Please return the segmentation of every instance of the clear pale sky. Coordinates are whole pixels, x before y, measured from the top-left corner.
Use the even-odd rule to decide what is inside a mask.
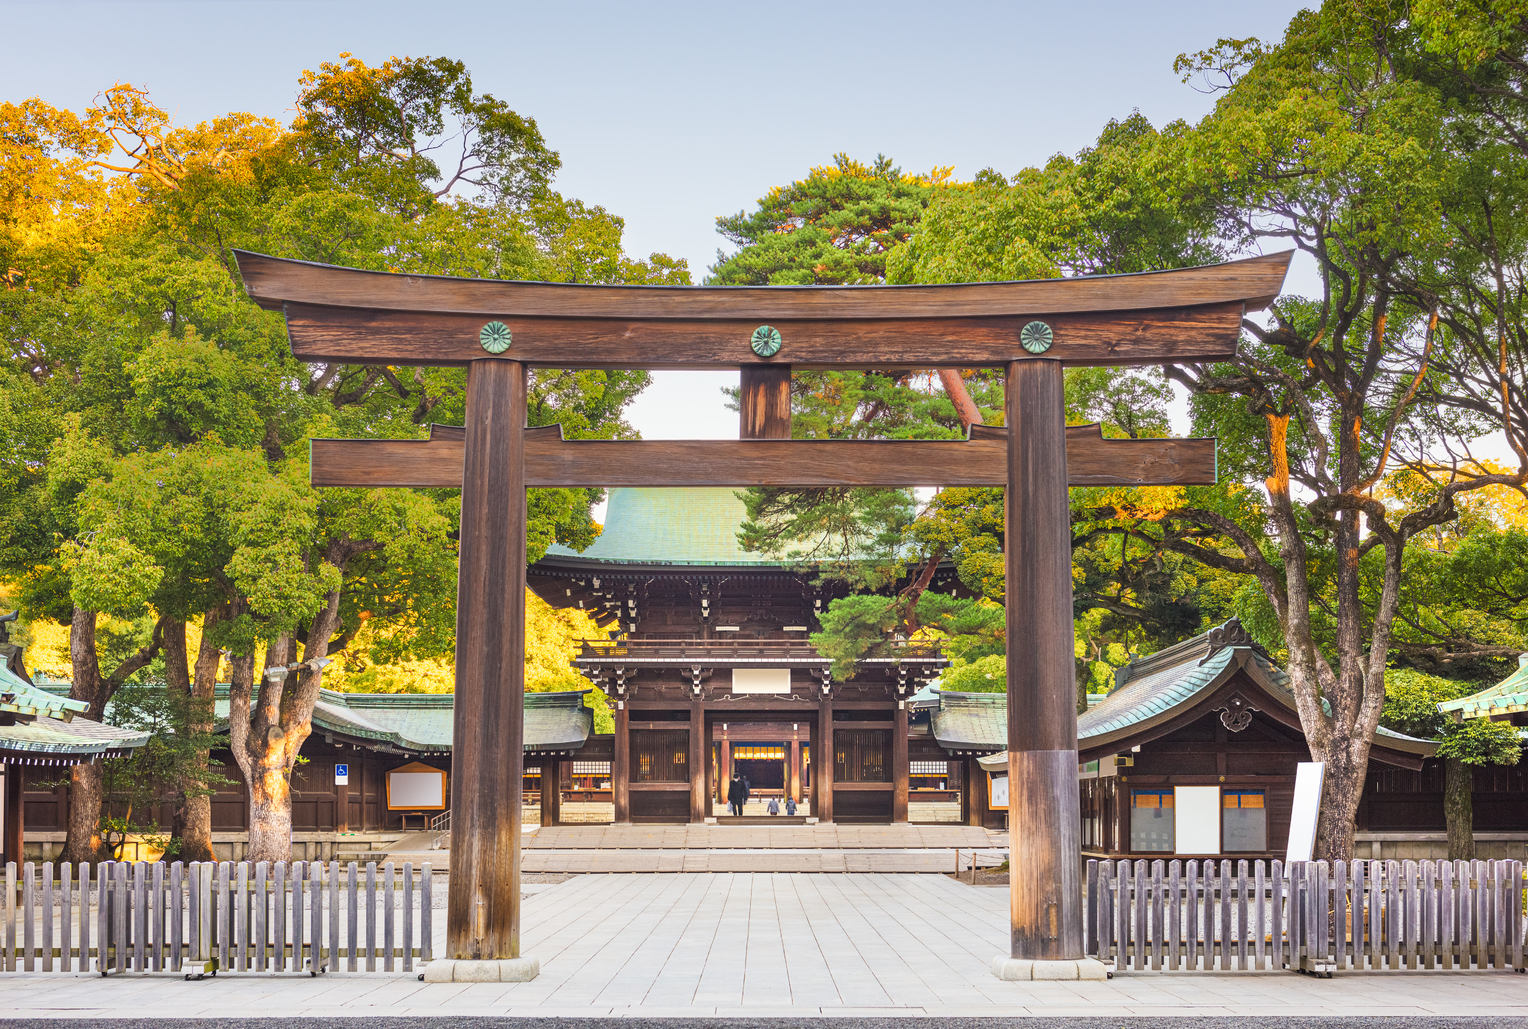
[[[723,243],[713,219],[752,206],[770,186],[794,180],[840,151],[867,161],[884,152],[909,171],[950,164],[961,179],[989,166],[1007,174],[1090,144],[1106,121],[1139,110],[1155,124],[1203,116],[1212,100],[1180,82],[1171,69],[1175,55],[1211,46],[1220,36],[1277,39],[1300,5],[1289,0],[1148,2],[878,3],[487,3],[266,0],[262,2],[0,2],[0,97],[15,102],[34,95],[76,110],[119,80],[143,87],[183,125],[237,109],[289,120],[300,73],[347,50],[373,65],[393,55],[453,57],[466,62],[476,86],[534,118],[564,163],[555,188],[626,217],[628,251],[686,257],[698,283]],[[726,375],[666,373],[633,405],[631,420],[648,437],[736,437],[736,415],[723,409],[718,390]]]

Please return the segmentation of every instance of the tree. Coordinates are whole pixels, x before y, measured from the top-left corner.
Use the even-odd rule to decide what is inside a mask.
[[[170,690],[207,700],[222,669],[234,682],[230,740],[249,785],[256,824],[251,854],[285,858],[290,836],[286,781],[308,728],[324,665],[369,625],[368,656],[381,661],[437,658],[452,650],[457,498],[454,491],[314,491],[307,486],[305,441],[317,434],[418,438],[432,421],[461,421],[464,387],[462,370],[308,366],[291,359],[280,315],[261,311],[245,297],[230,252],[235,246],[365,268],[578,281],[688,282],[687,267],[660,254],[636,261],[621,251],[622,220],[601,208],[560,197],[547,187],[558,162],[531,123],[492,98],[476,95],[461,63],[437,59],[391,61],[378,70],[348,58],[305,77],[298,121],[290,127],[242,113],[178,129],[141,89],[119,84],[80,117],[33,102],[0,110],[8,129],[0,187],[19,201],[1,226],[14,289],[0,291],[7,346],[0,405],[0,454],[15,475],[1,484],[0,559],[22,582],[31,609],[78,621],[76,653],[90,653],[98,602],[153,615],[132,664],[103,677],[81,656],[75,689],[90,693],[97,678],[116,684],[162,652]],[[537,370],[531,384],[533,425],[562,421],[573,438],[630,436],[621,411],[648,382],[646,373],[553,371]],[[529,498],[531,559],[555,541],[583,547],[598,533],[588,511],[599,490],[533,490]],[[210,807],[193,777],[186,780],[177,821],[185,856],[210,856]],[[187,653],[186,634],[201,623],[199,652]]]
[[[1436,755],[1446,763],[1444,805],[1448,836],[1448,857],[1452,860],[1473,860],[1475,856],[1472,798],[1474,767],[1486,765],[1515,765],[1521,757],[1522,742],[1515,725],[1476,718],[1456,723],[1438,711],[1439,703],[1477,692],[1481,685],[1453,681],[1407,669],[1392,669],[1387,673],[1385,683],[1386,696],[1381,720],[1388,728],[1422,738],[1440,740]]]
[[[880,252],[888,282],[945,282],[1044,277],[1070,273],[1124,272],[1217,258],[1205,206],[1173,198],[1161,184],[1141,178],[1140,167],[1157,168],[1158,133],[1139,115],[1107,126],[1095,146],[1008,179],[986,170],[971,184],[930,189],[926,210],[906,240]],[[946,489],[915,513],[902,501],[872,501],[879,491],[750,490],[744,545],[789,556],[833,557],[832,574],[862,587],[882,588],[905,575],[906,584],[893,599],[853,597],[836,602],[814,642],[843,661],[840,672],[890,634],[944,634],[952,654],[961,649],[964,633],[952,630],[952,619],[978,617],[977,596],[990,605],[1003,599],[1003,493],[1002,489]],[[984,370],[963,377],[947,369],[944,397],[934,391],[932,376],[903,373],[822,373],[792,377],[793,434],[805,438],[961,438],[971,423],[1003,421],[1002,378]],[[1124,661],[1127,653],[1111,640],[1136,635],[1157,640],[1199,625],[1200,609],[1180,601],[1187,560],[1174,557],[1166,571],[1156,547],[1126,541],[1099,534],[1085,554],[1093,578],[1079,589],[1078,613],[1107,608],[1104,617],[1079,620],[1079,705],[1090,681],[1113,670],[1098,660],[1105,651]],[[1068,419],[1104,422],[1109,434],[1135,437],[1167,434],[1165,406],[1172,394],[1160,373],[1079,369],[1068,373]],[[923,591],[941,561],[953,562],[968,596],[935,598],[943,612],[932,621],[924,615]],[[782,263],[793,252],[760,230],[756,246]],[[1084,491],[1092,504],[1119,503],[1124,492]],[[771,195],[784,201],[809,192],[810,179]],[[771,226],[769,197],[750,225]],[[994,625],[984,645],[1002,641],[1001,625]],[[745,248],[732,262],[755,253]]]
[[[820,285],[871,284],[885,280],[887,252],[911,237],[930,202],[939,192],[956,187],[949,167],[936,167],[925,173],[907,174],[882,154],[869,166],[842,153],[834,155],[833,165],[813,167],[805,178],[772,190],[759,201],[758,210],[716,218],[718,231],[740,249],[730,256],[719,251],[707,283],[715,285]]]
[[[106,814],[100,821],[105,847],[114,859],[121,859],[121,849],[132,834],[160,839],[167,853],[179,855],[181,841],[158,822],[157,809],[166,802],[174,803],[190,789],[210,796],[219,786],[230,783],[221,773],[207,768],[204,753],[217,743],[214,734],[206,728],[195,730],[193,726],[211,726],[213,719],[208,702],[195,701],[150,681],[130,681],[114,695],[109,715],[114,725],[150,733],[148,741],[127,756],[104,760],[102,769]]]
[[[1134,160],[1112,165],[1126,187],[1093,194],[1077,189],[1079,217],[1055,218],[1042,197],[984,200],[1008,221],[943,215],[936,204],[903,258],[907,275],[979,278],[1033,246],[1063,270],[1101,268],[1071,256],[1077,238],[1089,254],[1148,255],[1161,266],[1187,262],[1205,249],[1293,245],[1314,260],[1324,287],[1315,299],[1281,298],[1269,322],[1247,318],[1241,355],[1225,365],[1167,367],[1167,375],[1190,390],[1196,432],[1221,439],[1223,487],[1185,489],[1175,505],[1159,497],[1097,507],[1109,530],[1258,584],[1232,599],[1249,607],[1247,624],[1283,653],[1312,755],[1327,766],[1318,846],[1327,859],[1351,857],[1353,821],[1382,704],[1408,544],[1455,516],[1463,493],[1528,481],[1519,398],[1517,316],[1501,289],[1464,288],[1494,282],[1495,255],[1509,257],[1516,282],[1517,242],[1516,163],[1488,177],[1468,126],[1481,119],[1408,71],[1419,52],[1400,3],[1336,0],[1296,16],[1278,46],[1229,39],[1178,64],[1223,93],[1202,123],[1136,135]],[[1490,470],[1453,442],[1501,429],[1520,460],[1516,469]],[[1403,505],[1387,506],[1374,491],[1397,466],[1413,471],[1426,486]],[[1141,230],[1136,246],[1119,246],[1099,224]],[[1501,221],[1493,236],[1467,230],[1471,222]],[[1477,308],[1510,316],[1470,317]],[[1497,200],[1482,204],[1487,182]]]

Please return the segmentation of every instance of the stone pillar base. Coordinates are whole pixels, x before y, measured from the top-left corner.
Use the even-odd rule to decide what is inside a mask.
[[[1063,960],[1038,960],[1018,959],[1000,955],[993,958],[991,969],[995,977],[1005,981],[1102,981],[1109,978],[1108,969],[1103,963],[1095,959]]]
[[[529,982],[539,975],[539,959],[527,955],[518,958],[495,960],[459,960],[455,959],[433,960],[424,967],[422,979],[426,982]]]

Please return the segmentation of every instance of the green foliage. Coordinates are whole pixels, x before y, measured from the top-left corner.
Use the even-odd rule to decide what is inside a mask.
[[[488,94],[474,94],[471,77],[463,62],[442,58],[393,58],[374,69],[345,53],[339,62],[324,62],[317,73],[306,72],[301,80],[295,148],[345,185],[410,215],[457,188],[472,188],[493,203],[524,203],[543,192],[560,166],[558,155],[547,148],[533,119],[524,118]],[[448,162],[443,168],[436,157],[444,156]]]
[[[971,663],[955,666],[942,673],[939,679],[939,689],[951,692],[1006,692],[1007,687],[1006,670],[1006,656],[998,654],[983,657]]]
[[[225,604],[237,613],[214,629],[215,643],[243,653],[290,632],[302,645],[329,597],[338,595],[339,618],[328,645],[343,650],[369,625],[361,664],[442,657],[453,651],[459,497],[454,490],[313,490],[307,483],[307,440],[314,436],[420,438],[430,422],[463,420],[463,369],[307,365],[291,358],[281,313],[261,311],[244,293],[230,252],[235,247],[368,269],[590,283],[689,283],[688,267],[659,253],[637,260],[622,251],[623,220],[600,206],[561,196],[549,187],[560,162],[531,119],[475,89],[463,63],[441,58],[396,58],[374,68],[346,55],[304,75],[292,126],[239,113],[181,129],[139,89],[116,86],[80,117],[36,102],[0,106],[0,194],[8,198],[0,229],[13,289],[0,291],[0,463],[0,573],[15,576],[27,610],[67,623],[76,605],[141,618],[147,610],[187,620]],[[622,413],[650,380],[646,372],[537,369],[529,383],[530,425],[561,423],[569,438],[632,438]],[[582,548],[598,534],[590,513],[602,490],[529,490],[528,555],[533,561],[555,541]]]
[[[103,763],[103,790],[106,797],[99,829],[117,857],[129,834],[161,838],[160,847],[171,843],[157,822],[158,808],[180,794],[209,795],[234,782],[206,765],[203,753],[221,742],[215,733],[204,727],[212,725],[212,700],[195,700],[165,688],[161,683],[130,682],[118,690],[107,713],[113,725],[150,734],[148,741],[125,757],[106,759]]]
[[[1391,669],[1385,676],[1385,701],[1380,723],[1396,731],[1422,738],[1439,740],[1438,756],[1472,765],[1514,765],[1521,758],[1523,742],[1515,725],[1483,719],[1468,719],[1458,723],[1438,710],[1437,704],[1477,692],[1483,684],[1452,681],[1409,669]]]
[[[1518,728],[1510,723],[1479,719],[1469,719],[1450,730],[1439,745],[1437,755],[1442,758],[1457,760],[1469,765],[1515,765],[1521,757],[1523,744]]]
[[[887,281],[944,283],[1049,278],[1073,274],[1128,273],[1216,261],[1222,253],[1206,205],[1174,189],[1176,146],[1187,129],[1179,122],[1160,133],[1136,113],[1123,121],[1110,121],[1094,145],[1072,157],[1056,156],[1043,168],[1026,169],[1006,181],[991,175],[970,190],[942,191],[931,205],[915,237],[887,259]]]
[[[905,174],[882,154],[869,166],[839,153],[831,166],[814,167],[806,178],[772,190],[759,201],[758,210],[717,218],[718,231],[740,249],[729,257],[719,252],[707,283],[717,285],[815,285],[870,284],[884,280],[888,252],[911,237],[934,196],[953,189],[949,168],[936,168],[925,174]]]

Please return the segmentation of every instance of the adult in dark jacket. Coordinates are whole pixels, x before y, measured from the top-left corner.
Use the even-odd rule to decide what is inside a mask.
[[[735,774],[729,784],[727,797],[729,813],[735,815],[741,815],[743,804],[746,798],[746,788],[740,774]]]

